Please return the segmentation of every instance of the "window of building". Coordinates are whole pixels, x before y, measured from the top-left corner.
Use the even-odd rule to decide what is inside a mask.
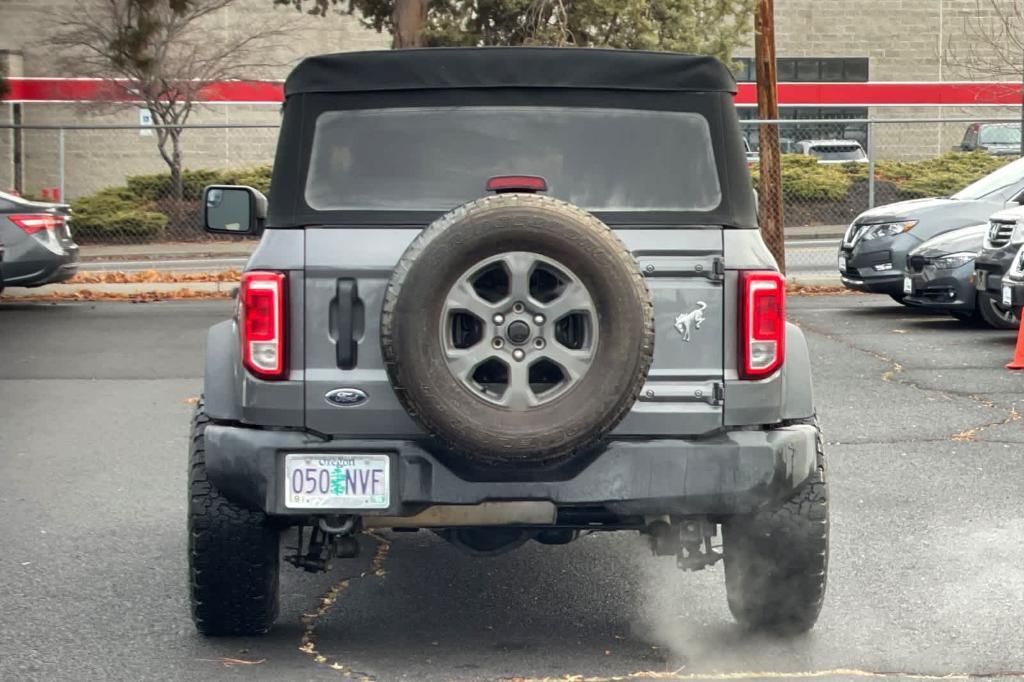
[[[777,77],[780,82],[868,82],[868,58],[777,58]],[[756,72],[752,58],[735,58],[734,74],[738,82],[755,82]]]

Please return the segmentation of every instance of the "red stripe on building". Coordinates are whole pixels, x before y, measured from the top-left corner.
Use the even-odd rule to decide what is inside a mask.
[[[9,78],[8,82],[9,92],[4,102],[77,102],[114,101],[137,102],[142,100],[127,82],[116,82],[91,79],[32,78]],[[283,98],[283,83],[263,81],[227,81],[208,84],[201,89],[197,99],[206,102],[280,103]]]
[[[870,82],[866,83],[779,83],[779,105],[786,106],[942,106],[1020,105],[1022,101],[1020,84],[1001,82]],[[140,101],[128,85],[93,79],[31,78],[9,78],[8,102],[43,102]],[[201,90],[199,99],[206,102],[235,103],[279,103],[283,96],[283,83],[267,81],[226,81],[208,84]],[[737,105],[752,105],[756,103],[755,85],[751,83],[740,83],[736,101]]]

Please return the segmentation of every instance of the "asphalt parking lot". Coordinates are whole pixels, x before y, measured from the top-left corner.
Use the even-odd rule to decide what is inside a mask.
[[[636,535],[591,536],[561,549],[531,544],[499,558],[470,558],[425,532],[365,539],[366,552],[325,575],[307,575],[287,567],[282,574],[282,612],[275,631],[265,638],[204,640],[194,633],[188,614],[185,562],[186,433],[192,400],[200,393],[204,329],[230,313],[230,301],[0,306],[0,680],[188,679],[323,680],[365,676],[381,680],[488,680],[583,675],[602,680],[649,670],[725,680],[728,673],[789,674],[808,671],[835,678],[880,675],[1013,675],[1024,669],[1020,624],[1024,610],[1024,426],[1020,416],[1024,376],[1002,369],[1013,353],[1014,333],[966,328],[951,318],[915,313],[878,296],[791,297],[788,314],[809,333],[820,416],[826,433],[833,525],[829,592],[819,625],[810,635],[788,640],[750,636],[733,625],[726,606],[721,567],[684,575],[666,558],[654,558]]]

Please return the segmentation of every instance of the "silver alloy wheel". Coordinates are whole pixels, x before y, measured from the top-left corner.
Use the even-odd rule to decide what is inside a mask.
[[[524,411],[550,402],[566,392],[586,375],[595,356],[598,338],[598,325],[596,308],[589,292],[580,280],[563,264],[537,253],[518,251],[500,254],[477,263],[460,275],[447,294],[440,319],[439,332],[448,368],[461,383],[487,402],[516,411]]]

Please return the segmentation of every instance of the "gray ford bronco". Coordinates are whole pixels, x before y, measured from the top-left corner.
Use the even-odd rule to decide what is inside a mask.
[[[265,633],[277,615],[280,559],[309,571],[326,570],[331,559],[356,556],[363,529],[428,530],[475,555],[499,554],[529,540],[562,545],[590,532],[628,530],[648,535],[654,554],[675,557],[680,569],[697,570],[723,559],[729,609],[747,627],[797,632],[812,628],[825,596],[828,544],[827,492],[822,447],[812,399],[808,349],[800,329],[784,321],[784,281],[760,235],[729,71],[712,57],[586,49],[484,48],[351,53],[307,58],[289,76],[269,199],[249,187],[212,186],[205,190],[205,226],[210,232],[262,235],[242,277],[235,316],[208,331],[204,393],[192,426],[188,514],[191,603],[196,627],[207,635]]]

